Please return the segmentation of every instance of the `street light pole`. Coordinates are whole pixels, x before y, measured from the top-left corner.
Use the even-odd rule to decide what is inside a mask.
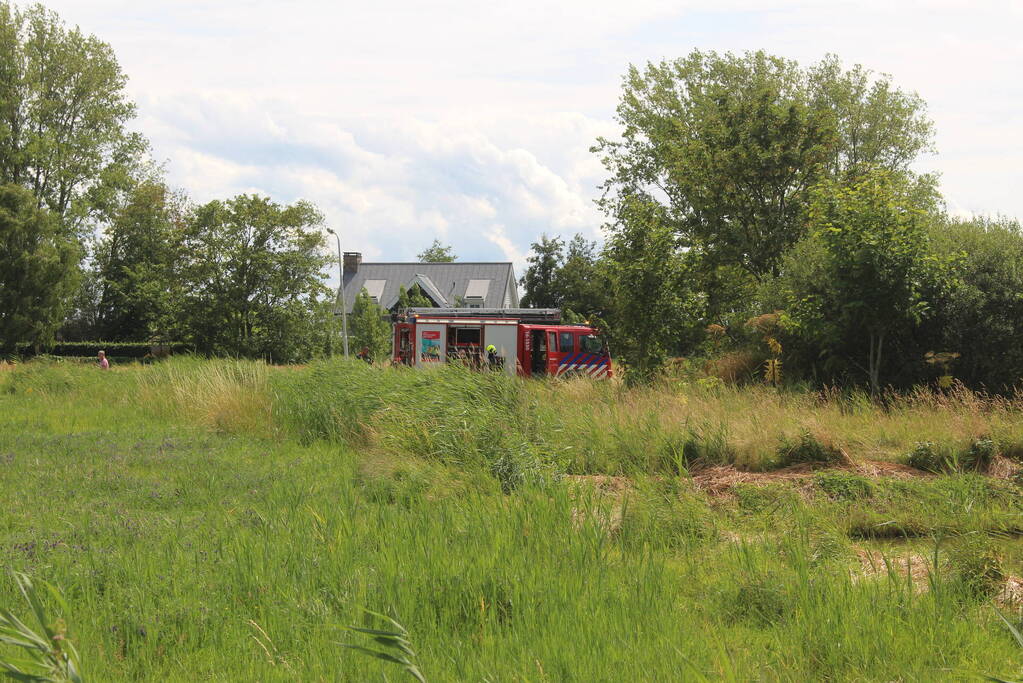
[[[345,359],[349,359],[349,346],[347,330],[347,324],[346,305],[343,288],[343,259],[339,235],[332,229],[328,227],[327,232],[335,236],[337,243],[339,274],[339,282],[337,300],[340,301],[342,320],[343,350]]]

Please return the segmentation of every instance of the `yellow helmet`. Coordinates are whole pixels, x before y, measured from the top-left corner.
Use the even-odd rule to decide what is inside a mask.
[[[496,353],[497,351],[496,347],[492,344],[488,344],[490,345],[487,345],[486,350],[488,353]]]

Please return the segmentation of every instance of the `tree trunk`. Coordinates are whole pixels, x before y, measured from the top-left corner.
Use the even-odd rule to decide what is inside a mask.
[[[881,332],[871,332],[869,339],[869,350],[868,373],[871,395],[872,399],[877,400],[879,393],[879,374],[881,365],[883,350],[883,345],[885,333]]]

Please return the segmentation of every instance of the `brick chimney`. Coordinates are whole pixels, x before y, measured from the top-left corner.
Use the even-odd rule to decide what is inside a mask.
[[[358,272],[362,260],[362,256],[360,252],[344,252],[343,259],[343,267],[345,272],[354,274]]]

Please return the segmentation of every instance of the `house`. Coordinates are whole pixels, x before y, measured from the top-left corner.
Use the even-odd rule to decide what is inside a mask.
[[[416,285],[438,307],[501,308],[513,308],[519,305],[517,285],[512,263],[506,262],[388,263],[363,262],[360,252],[345,252],[343,257],[344,275],[344,299],[347,311],[351,312],[357,295],[364,287],[372,299],[384,309],[391,310],[397,305],[401,288],[409,290]]]

